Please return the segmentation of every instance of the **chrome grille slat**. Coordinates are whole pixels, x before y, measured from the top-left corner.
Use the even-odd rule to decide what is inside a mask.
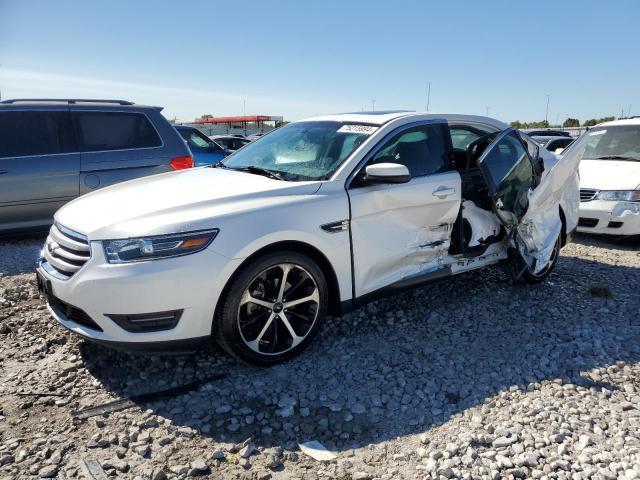
[[[47,269],[54,270],[67,279],[79,270],[91,257],[89,241],[85,236],[58,224],[54,224],[51,229],[43,250],[43,260],[48,264]]]
[[[44,251],[44,257],[52,266],[58,270],[61,270],[66,273],[75,273],[81,267],[66,262],[60,259],[55,257],[46,249]]]
[[[581,188],[580,191],[580,201],[583,202],[587,202],[595,199],[595,198],[599,192],[599,190],[595,189]]]
[[[63,234],[54,224],[51,228],[50,235],[55,242],[72,250],[83,251],[89,252],[89,246],[88,242],[82,243],[78,240],[69,236]]]

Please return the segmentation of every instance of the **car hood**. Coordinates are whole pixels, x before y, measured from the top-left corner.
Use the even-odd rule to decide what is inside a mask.
[[[616,160],[582,160],[579,167],[580,177],[580,187],[601,190],[632,190],[637,188],[640,184],[640,162]]]
[[[94,240],[125,238],[144,235],[156,235],[216,227],[219,217],[236,214],[249,209],[254,210],[292,201],[316,192],[322,182],[287,182],[249,173],[206,167],[173,172],[134,180],[108,187],[85,195],[67,204],[56,213],[55,221]]]

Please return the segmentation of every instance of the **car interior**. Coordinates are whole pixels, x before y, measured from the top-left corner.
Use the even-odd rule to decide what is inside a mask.
[[[460,173],[461,179],[462,200],[461,207],[453,227],[449,254],[454,255],[461,255],[468,258],[478,256],[484,253],[488,246],[501,240],[505,234],[505,230],[501,226],[499,234],[483,239],[479,245],[470,246],[474,224],[474,218],[470,216],[465,216],[463,204],[466,200],[471,201],[478,207],[484,210],[492,211],[492,204],[487,183],[477,164],[478,160],[500,131],[488,131],[469,125],[450,125],[453,147],[451,158],[453,167]],[[475,228],[481,228],[479,224]]]

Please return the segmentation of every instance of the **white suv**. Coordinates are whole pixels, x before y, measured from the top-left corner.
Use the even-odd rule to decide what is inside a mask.
[[[490,118],[461,115],[436,115],[407,112],[379,112],[336,115],[291,123],[244,147],[216,167],[165,174],[120,184],[85,196],[59,210],[37,268],[39,283],[54,317],[66,328],[89,339],[119,348],[169,351],[191,349],[214,338],[226,351],[252,363],[269,364],[288,358],[305,348],[319,329],[326,314],[352,309],[370,300],[448,276],[505,261],[518,279],[536,283],[549,275],[567,238],[576,226],[578,201],[577,161],[567,155],[560,160],[508,126]]]

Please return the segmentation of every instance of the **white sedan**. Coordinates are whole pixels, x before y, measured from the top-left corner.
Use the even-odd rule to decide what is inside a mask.
[[[640,235],[640,119],[636,118],[604,123],[600,124],[582,136],[575,148],[571,147],[571,151],[580,158],[580,201],[578,230],[582,232],[615,235]]]
[[[191,349],[214,340],[232,355],[256,364],[271,364],[288,358],[304,349],[318,331],[326,314],[351,310],[371,300],[440,279],[504,261],[517,279],[531,283],[540,282],[551,273],[561,248],[577,225],[578,189],[577,160],[569,155],[559,160],[504,123],[484,117],[403,112],[376,112],[327,116],[291,123],[244,147],[216,167],[177,172],[119,184],[79,198],[58,211],[37,268],[39,286],[47,298],[49,310],[60,324],[85,338],[118,348],[164,351]]]

